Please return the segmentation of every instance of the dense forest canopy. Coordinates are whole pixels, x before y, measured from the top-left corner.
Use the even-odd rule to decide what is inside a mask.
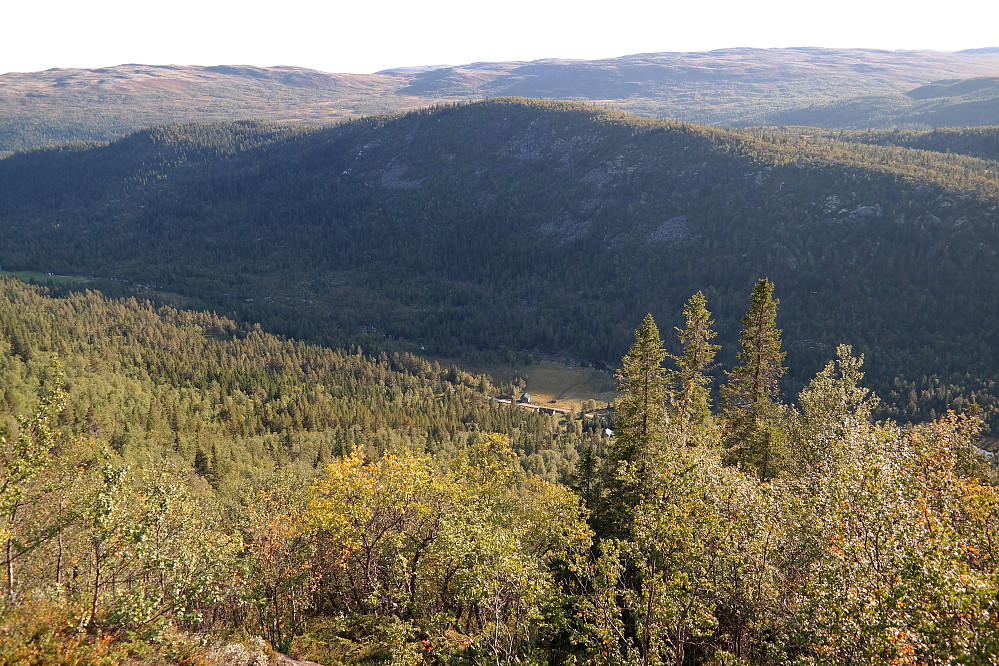
[[[868,376],[889,415],[902,420],[925,419],[968,404],[992,405],[998,360],[995,355],[997,214],[999,170],[990,153],[961,154],[992,130],[893,139],[876,134],[841,137],[777,129],[744,132],[647,119],[570,103],[505,99],[353,121],[336,127],[293,127],[244,122],[160,127],[106,145],[63,147],[0,159],[0,267],[101,278],[112,292],[140,285],[173,295],[174,302],[213,309],[294,337],[340,346],[363,344],[494,363],[528,352],[555,352],[609,366],[624,353],[629,330],[649,311],[662,321],[678,321],[688,295],[702,289],[717,316],[721,361],[733,361],[742,299],[763,275],[778,284],[790,371],[783,380],[791,395],[804,385],[838,343],[847,342],[867,357]]]
[[[987,663],[999,645],[997,557],[999,501],[994,467],[977,449],[981,420],[953,414],[910,428],[872,420],[877,398],[862,386],[863,360],[844,344],[790,405],[772,381],[785,369],[773,282],[759,280],[748,299],[736,364],[723,371],[713,365],[713,316],[702,292],[688,299],[677,335],[683,353],[667,353],[652,315],[645,317],[617,374],[621,393],[612,439],[599,421],[539,414],[488,400],[488,381],[404,355],[371,357],[281,339],[214,315],[80,293],[59,297],[14,281],[0,281],[0,526],[5,576],[0,657],[6,663],[275,664],[277,651],[331,664],[624,663],[691,664]],[[705,380],[725,374],[722,408],[711,410]]]
[[[431,452],[447,452],[485,432],[506,434],[515,448],[522,445],[525,470],[553,481],[568,479],[585,429],[580,421],[566,440],[541,413],[498,408],[491,398],[497,391],[486,378],[432,363],[407,353],[366,357],[359,351],[337,351],[278,338],[212,314],[161,308],[134,299],[110,300],[90,290],[55,299],[14,280],[3,280],[4,298],[0,303],[0,331],[5,349],[2,399],[11,413],[27,412],[47,374],[52,353],[60,356],[69,398],[60,418],[73,431],[107,441],[120,455],[146,461],[166,456],[182,466],[193,466],[217,486],[288,465],[313,470],[335,455],[361,448],[374,456],[404,440]],[[587,437],[598,425],[586,425]]]
[[[901,129],[879,130],[831,130],[814,127],[785,127],[780,129],[794,135],[808,135],[874,145],[891,146],[941,153],[953,153],[993,161],[999,160],[999,127],[961,127],[947,127],[930,130],[905,130]],[[775,128],[761,128],[757,131],[764,134],[775,132]]]

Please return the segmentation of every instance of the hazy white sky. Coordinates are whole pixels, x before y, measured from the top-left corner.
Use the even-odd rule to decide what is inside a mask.
[[[4,0],[0,6],[0,73],[72,67],[99,67],[126,63],[190,65],[245,64],[262,66],[295,65],[330,72],[368,73],[393,67],[555,57],[589,59],[659,51],[698,51],[737,46],[767,47],[812,46],[955,50],[999,45],[999,4],[994,0],[953,0],[939,4],[878,0],[839,0],[834,3],[811,3],[806,0],[722,0],[679,3],[674,1],[614,0],[590,4],[581,1],[517,0],[489,3],[473,0],[347,0],[266,2],[222,0]]]

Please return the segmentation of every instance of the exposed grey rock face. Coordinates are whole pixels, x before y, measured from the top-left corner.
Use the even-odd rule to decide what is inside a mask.
[[[590,225],[588,221],[575,221],[566,213],[562,218],[543,224],[538,228],[538,232],[550,236],[554,236],[559,238],[561,242],[569,242],[582,238],[588,230]]]
[[[680,215],[669,219],[664,222],[656,229],[647,236],[647,242],[652,243],[670,243],[674,244],[682,242],[688,239],[690,234],[686,215]]]
[[[851,220],[863,220],[881,216],[883,212],[881,205],[877,204],[872,206],[868,205],[859,206],[852,211],[848,213],[847,218]]]
[[[392,189],[413,189],[421,187],[422,183],[422,179],[409,179],[405,178],[409,170],[406,165],[397,162],[391,165],[385,172],[382,177],[381,182],[383,186]]]

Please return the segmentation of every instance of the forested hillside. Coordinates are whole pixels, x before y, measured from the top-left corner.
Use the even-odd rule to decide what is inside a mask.
[[[885,145],[946,153],[956,153],[993,161],[999,160],[999,127],[966,128],[942,128],[929,131],[913,131],[891,130],[842,132],[837,135],[841,139],[879,145]]]
[[[768,136],[779,131],[798,138],[809,138],[820,137],[827,140],[836,140],[880,146],[907,148],[946,154],[953,153],[993,161],[999,160],[999,127],[947,127],[930,130],[905,130],[901,129],[881,130],[832,130],[816,127],[800,126],[776,128],[769,127],[750,130],[761,136]]]
[[[293,67],[216,66],[205,67],[126,63],[97,69],[58,69],[27,73],[0,73],[0,153],[83,140],[109,140],[155,125],[184,122],[253,119],[292,124],[333,122],[365,115],[400,112],[434,104],[518,96],[594,103],[645,116],[724,126],[811,125],[834,128],[924,128],[999,124],[996,81],[999,74],[999,53],[994,48],[957,52],[814,48],[757,49],[733,48],[691,53],[647,53],[590,61],[548,59],[529,62],[492,62],[449,66],[402,68],[371,74],[334,74]]]
[[[174,126],[144,131],[108,145],[67,147],[21,154],[0,161],[0,267],[104,278],[181,295],[189,303],[304,339],[346,346],[354,342],[492,362],[508,360],[525,351],[552,351],[609,365],[624,352],[630,329],[649,311],[662,321],[678,322],[686,297],[702,289],[718,318],[721,359],[731,363],[743,296],[762,275],[777,283],[790,368],[783,388],[793,396],[841,342],[866,354],[871,384],[885,399],[886,412],[904,421],[924,419],[975,401],[988,408],[996,392],[997,250],[997,164],[959,153],[960,133],[946,141],[949,153],[774,130],[742,132],[640,118],[568,103],[506,99],[354,121],[337,127],[314,128],[242,123]]]
[[[278,469],[292,467],[305,477],[336,456],[358,449],[374,457],[389,449],[411,448],[436,453],[451,453],[486,432],[505,434],[522,453],[525,470],[548,479],[565,481],[576,462],[584,431],[578,420],[563,438],[546,415],[497,406],[491,398],[500,390],[483,377],[440,366],[406,353],[369,358],[357,352],[337,351],[276,338],[256,326],[246,329],[214,314],[159,308],[132,299],[110,300],[90,291],[54,299],[16,281],[1,279],[0,328],[4,347],[2,397],[10,413],[28,413],[41,384],[48,378],[51,354],[58,354],[66,377],[67,401],[59,422],[75,433],[104,441],[127,461],[143,464],[161,459],[196,470],[214,485],[252,484]]]
[[[988,663],[999,647],[998,560],[999,504],[994,467],[975,449],[981,424],[975,416],[951,414],[909,429],[871,419],[878,400],[863,385],[863,360],[843,345],[789,406],[775,383],[786,370],[773,283],[761,279],[745,297],[735,364],[718,372],[713,317],[702,292],[688,298],[677,331],[682,353],[668,355],[652,315],[645,316],[621,365],[614,437],[608,440],[599,424],[534,413],[486,400],[488,382],[408,356],[374,358],[287,341],[213,315],[82,293],[56,298],[27,285],[0,280],[0,556],[5,574],[0,612],[0,662],[14,664],[280,664],[279,653],[327,664],[644,663],[697,664]],[[725,377],[720,405],[709,393],[710,376]]]

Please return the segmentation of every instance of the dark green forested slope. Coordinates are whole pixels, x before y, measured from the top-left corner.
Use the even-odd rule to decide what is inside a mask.
[[[169,458],[182,467],[193,467],[216,486],[252,486],[282,468],[293,468],[305,478],[342,453],[362,449],[375,456],[386,450],[412,449],[449,454],[485,432],[505,433],[520,450],[524,468],[553,480],[566,479],[578,456],[577,448],[589,439],[578,421],[567,430],[559,428],[551,416],[494,405],[488,380],[404,354],[376,358],[279,339],[254,327],[248,330],[213,314],[159,308],[132,299],[110,300],[90,291],[56,299],[22,283],[0,278],[0,397],[6,414],[29,413],[40,386],[48,378],[51,354],[58,353],[66,374],[68,405],[60,414],[61,425],[73,433],[107,443],[125,459],[139,462]]]
[[[497,358],[522,349],[553,350],[610,364],[620,357],[637,321],[650,311],[662,322],[679,322],[682,303],[702,288],[718,321],[723,361],[729,363],[745,296],[761,275],[776,282],[793,388],[817,370],[837,343],[846,342],[867,355],[870,381],[900,419],[920,418],[986,395],[999,364],[994,352],[999,293],[996,164],[971,157],[770,131],[743,133],[645,119],[574,104],[505,99],[352,122],[332,128],[295,128],[247,123],[182,126],[148,130],[105,146],[63,148],[16,155],[0,161],[0,266],[112,278],[180,293],[206,306],[303,338],[339,343],[364,333],[441,353]]]
[[[952,153],[992,161],[999,159],[999,127],[994,126],[978,127],[947,127],[924,131],[895,129],[887,130],[832,130],[816,127],[796,126],[780,128],[781,130],[795,136],[819,137],[880,146],[908,148],[939,153]],[[763,128],[755,131],[762,133],[773,133],[776,128]]]
[[[872,144],[895,146],[947,153],[956,153],[989,160],[999,160],[999,126],[973,128],[943,128],[930,131],[911,131],[893,130],[846,132],[840,134],[840,138]]]

